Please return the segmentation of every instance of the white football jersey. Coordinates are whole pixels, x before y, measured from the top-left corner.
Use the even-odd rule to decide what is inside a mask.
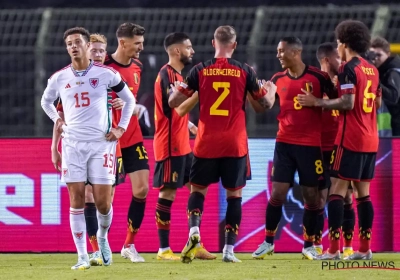
[[[111,68],[91,61],[89,67],[84,71],[78,72],[70,65],[58,71],[49,78],[47,86],[42,98],[42,106],[48,116],[55,122],[59,117],[54,106],[54,101],[59,97],[61,98],[66,126],[62,137],[78,141],[93,141],[104,140],[106,135],[110,130],[112,126],[112,96],[107,89],[117,86],[121,83],[121,77],[119,73]],[[126,129],[130,118],[124,120],[121,118],[120,126]]]

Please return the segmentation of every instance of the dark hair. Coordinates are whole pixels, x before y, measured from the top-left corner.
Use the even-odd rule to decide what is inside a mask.
[[[225,25],[227,26],[220,26],[215,30],[214,37],[215,40],[222,44],[227,44],[232,43],[232,41],[236,39],[236,33],[235,29],[231,26]]]
[[[177,33],[171,33],[166,36],[164,40],[164,48],[166,49],[170,46],[174,44],[184,43],[182,42],[186,40],[191,38],[185,33],[179,32],[175,32]]]
[[[326,42],[318,46],[316,54],[316,56],[318,60],[322,60],[325,57],[327,57],[331,55],[335,52],[336,48],[336,43]]]
[[[297,37],[291,36],[287,37],[285,37],[281,38],[280,42],[285,42],[289,45],[295,47],[299,49],[301,49],[303,48],[301,40]]]
[[[69,35],[77,34],[81,34],[87,43],[88,41],[89,43],[90,35],[90,34],[88,30],[82,27],[74,27],[69,29],[64,32],[63,38],[64,42]]]
[[[143,36],[145,33],[145,28],[137,24],[131,23],[124,23],[120,25],[117,30],[116,33],[117,38],[121,38],[124,37],[128,38],[132,38],[135,36]]]
[[[335,30],[336,37],[341,43],[345,44],[353,51],[359,54],[365,54],[368,50],[370,46],[371,37],[370,32],[367,26],[363,22],[354,20],[345,20],[338,25]]]
[[[372,40],[371,45],[372,48],[381,48],[386,54],[390,53],[390,45],[388,41],[382,37],[377,37]]]

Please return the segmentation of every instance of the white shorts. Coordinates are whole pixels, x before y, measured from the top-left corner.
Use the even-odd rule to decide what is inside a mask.
[[[80,182],[86,182],[87,180],[92,184],[105,184],[110,185],[114,184],[116,168],[115,156],[116,150],[116,141],[109,142],[105,140],[103,141],[90,142],[78,141],[63,138],[62,143],[62,181],[67,183]]]

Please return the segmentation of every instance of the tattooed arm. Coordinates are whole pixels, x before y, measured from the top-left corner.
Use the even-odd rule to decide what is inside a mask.
[[[345,94],[340,97],[341,98],[331,99],[317,99],[315,105],[316,107],[320,107],[328,109],[337,110],[352,110],[354,106],[355,97],[354,94]]]

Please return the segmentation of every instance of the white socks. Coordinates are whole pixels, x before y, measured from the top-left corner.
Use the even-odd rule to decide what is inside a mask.
[[[189,237],[193,235],[194,233],[198,233],[199,234],[200,233],[199,228],[198,226],[195,226],[190,228]]]
[[[223,252],[228,252],[233,253],[234,246],[233,245],[229,245],[225,244],[223,250]]]
[[[70,226],[75,245],[79,256],[83,256],[82,255],[86,256],[87,255],[86,234],[86,225],[84,213],[84,208],[79,209],[71,208],[70,209]]]
[[[108,213],[108,214],[105,215],[101,214],[98,210],[97,213],[98,225],[97,238],[106,238],[108,233],[109,228],[110,228],[113,216],[113,208],[111,204],[111,207]]]

